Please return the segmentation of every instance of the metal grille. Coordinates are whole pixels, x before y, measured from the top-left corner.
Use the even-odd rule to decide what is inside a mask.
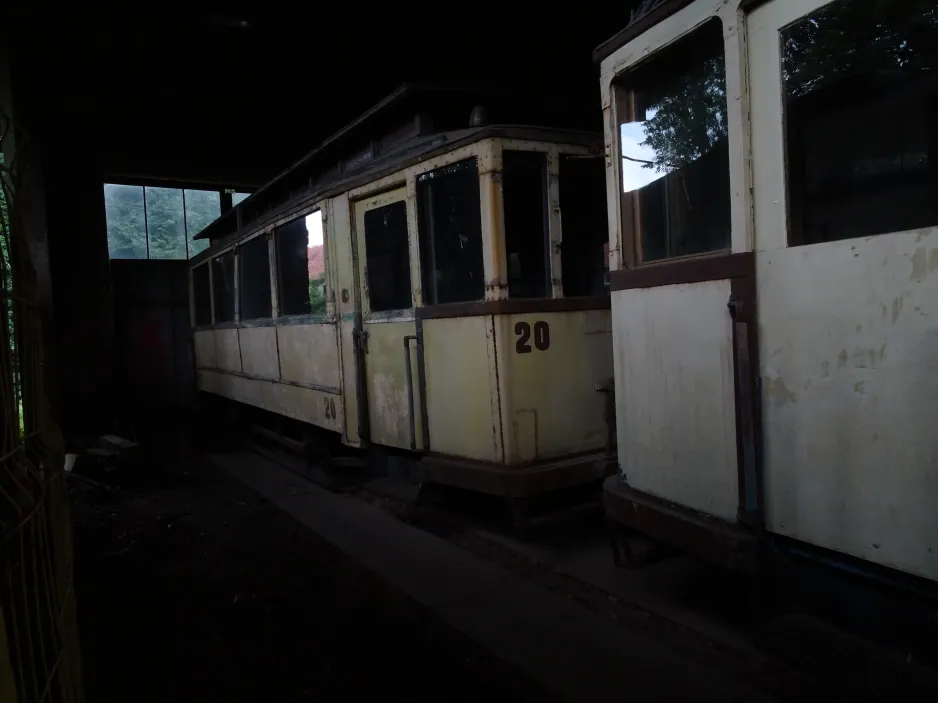
[[[29,180],[23,167],[26,142],[18,132],[14,146],[11,122],[0,112],[0,152],[9,158],[0,164],[0,308],[0,488],[0,701],[13,703],[78,702],[82,700],[73,580],[72,541],[65,482],[63,446],[60,432],[50,417],[42,383],[42,341],[34,271],[31,265],[23,223],[24,203],[28,201]]]

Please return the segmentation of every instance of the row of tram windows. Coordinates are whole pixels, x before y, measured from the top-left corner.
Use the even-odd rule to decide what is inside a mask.
[[[234,322],[237,300],[239,320],[267,319],[272,316],[271,260],[267,236],[261,234],[241,244],[237,257],[229,250],[214,258],[207,264],[196,267],[193,272],[193,293],[196,325],[212,324],[212,305],[214,299],[214,323]],[[277,274],[274,278],[277,285],[279,312],[280,316],[321,315],[326,313],[326,270],[322,215],[321,210],[291,221],[275,229],[273,237],[276,254]],[[235,276],[239,281],[237,299],[235,293]]]
[[[474,157],[420,175],[417,180],[417,222],[424,304],[430,305],[484,300],[483,235],[478,167]],[[549,223],[549,185],[546,153],[506,150],[503,155],[502,191],[509,298],[548,298],[552,296],[552,252]],[[559,163],[559,189],[562,235],[560,246],[561,287],[565,297],[597,295],[607,291],[607,230],[604,160],[561,155]],[[196,325],[211,324],[214,296],[214,323],[235,321],[235,275],[239,276],[239,320],[265,319],[272,316],[270,261],[266,236],[260,235],[241,244],[237,258],[231,250],[211,259],[212,275],[204,264],[193,271]],[[371,311],[377,313],[413,307],[407,212],[404,201],[396,201],[364,213],[365,270]],[[321,212],[317,212],[278,227],[273,233],[276,252],[279,314],[284,316],[326,313],[325,269]]]
[[[930,0],[878,3],[835,0],[781,30],[779,36],[789,246],[811,245],[938,225],[938,32],[938,10]],[[619,146],[623,194],[622,221],[623,239],[633,247],[635,262],[639,264],[730,249],[731,191],[723,27],[715,18],[616,79],[614,87],[619,124]]]
[[[480,184],[477,160],[472,157],[420,175],[416,181],[416,215],[420,258],[419,267],[425,305],[479,301],[485,297]],[[552,251],[549,226],[549,188],[547,158],[542,152],[503,151],[502,195],[509,298],[552,298]],[[560,274],[564,297],[597,295],[607,291],[607,261],[608,233],[605,200],[605,173],[602,159],[561,155],[559,169],[559,190],[561,217]],[[401,200],[364,213],[366,265],[370,310],[377,313],[413,307],[406,206]]]

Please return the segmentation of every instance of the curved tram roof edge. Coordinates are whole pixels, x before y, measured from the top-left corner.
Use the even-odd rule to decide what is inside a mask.
[[[492,125],[423,136],[410,141],[378,161],[370,163],[365,170],[314,186],[310,191],[300,194],[227,236],[214,245],[190,259],[190,267],[199,265],[219,252],[262,231],[277,222],[293,215],[300,216],[317,202],[380,179],[421,162],[489,138],[515,139],[579,145],[602,150],[602,136],[591,132],[532,126],[506,125]],[[208,226],[195,239],[203,239],[211,235],[212,225]],[[299,167],[305,159],[297,163]]]

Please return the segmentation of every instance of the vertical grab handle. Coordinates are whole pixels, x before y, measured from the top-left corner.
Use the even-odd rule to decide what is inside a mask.
[[[412,375],[411,358],[409,342],[417,339],[417,335],[408,335],[403,338],[405,357],[405,369],[407,389],[408,407],[409,440],[411,450],[416,450],[416,435],[413,386]]]

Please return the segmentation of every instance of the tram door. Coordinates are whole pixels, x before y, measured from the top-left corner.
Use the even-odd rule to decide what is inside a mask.
[[[624,478],[632,489],[732,522],[757,508],[753,430],[754,300],[754,256],[739,245],[733,210],[725,69],[723,28],[714,18],[623,76],[616,85],[621,150],[623,247],[633,253],[629,265],[611,275],[619,460]],[[722,127],[709,131],[692,147],[674,142],[672,121],[685,119],[685,113],[673,110],[671,99],[682,94],[685,84],[714,99],[706,104],[707,118]]]
[[[411,379],[414,400],[417,394],[413,386],[416,373],[415,319],[409,233],[406,188],[400,188],[360,200],[354,204],[355,235],[361,306],[361,322],[356,334],[360,371],[366,394],[368,437],[372,444],[409,449],[419,435],[419,418],[410,401],[407,381]],[[411,364],[411,373],[406,372],[408,356]]]

